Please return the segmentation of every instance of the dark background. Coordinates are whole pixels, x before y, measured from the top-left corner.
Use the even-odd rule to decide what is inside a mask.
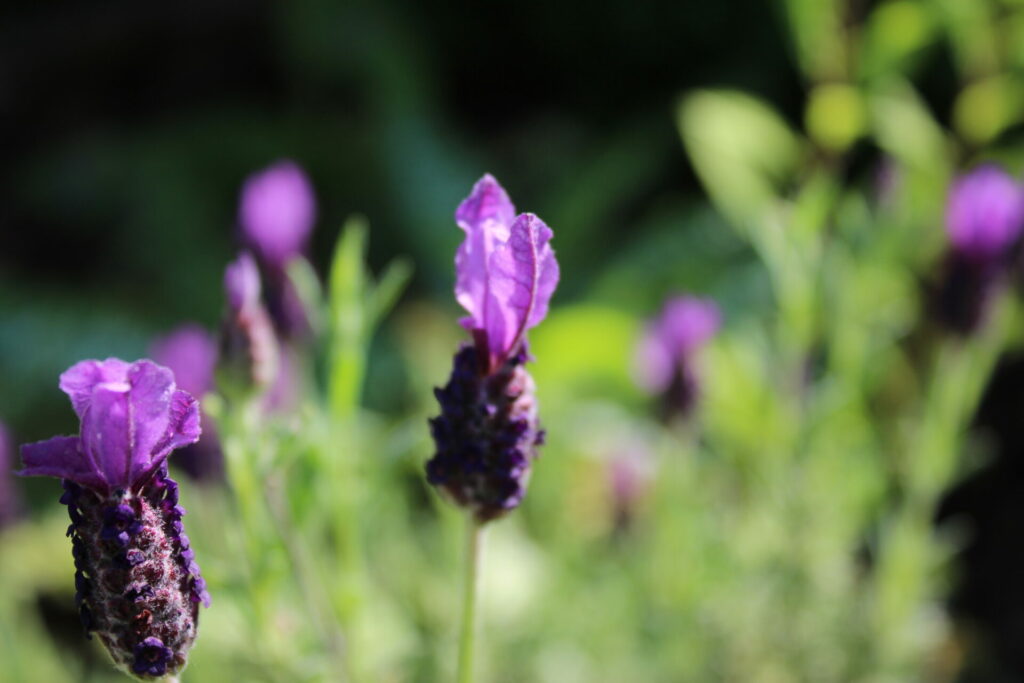
[[[73,429],[62,398],[53,388],[55,374],[79,358],[98,355],[142,356],[151,337],[189,319],[214,327],[221,312],[221,269],[235,251],[235,194],[246,175],[283,156],[305,166],[318,193],[320,217],[310,257],[322,272],[344,217],[362,212],[371,223],[371,264],[376,268],[398,253],[409,255],[418,269],[408,297],[448,298],[451,284],[450,256],[459,236],[451,221],[452,209],[482,171],[494,172],[519,203],[557,227],[563,301],[582,297],[616,254],[659,233],[702,201],[702,192],[681,148],[673,116],[674,103],[688,88],[725,84],[759,94],[799,125],[804,93],[781,19],[767,1],[560,4],[527,0],[516,4],[298,1],[280,3],[195,0],[175,3],[6,2],[0,12],[0,412],[22,441],[50,436],[55,425]],[[1017,425],[1024,360],[1004,364],[978,419],[1000,444],[1001,457],[951,496],[943,512],[981,530],[962,557],[954,609],[982,635],[971,658],[974,680],[1024,679],[1024,598],[1020,528],[1024,482]],[[929,102],[947,98],[954,82],[945,48],[935,47],[919,80]],[[608,295],[654,310],[653,293],[619,292]],[[688,276],[657,273],[673,284]]]

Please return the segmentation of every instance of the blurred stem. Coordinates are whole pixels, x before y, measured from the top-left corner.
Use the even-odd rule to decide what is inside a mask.
[[[464,574],[463,613],[459,650],[457,683],[468,683],[472,681],[473,660],[476,626],[475,614],[480,580],[480,569],[482,562],[484,526],[471,514],[467,514],[466,552],[466,566]]]

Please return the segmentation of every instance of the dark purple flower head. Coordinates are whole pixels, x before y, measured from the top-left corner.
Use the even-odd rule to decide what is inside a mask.
[[[482,354],[486,354],[490,370],[497,370],[509,356],[515,353],[527,330],[535,326],[546,316],[550,299],[558,283],[559,267],[549,243],[553,233],[542,220],[530,213],[517,214],[505,191],[491,175],[486,174],[476,183],[471,194],[459,206],[455,215],[456,223],[467,234],[456,254],[456,298],[470,315],[460,321],[473,335]]]
[[[429,422],[437,451],[426,466],[427,480],[457,504],[470,510],[479,522],[496,519],[518,506],[524,497],[531,468],[544,434],[538,419],[533,380],[524,365],[529,358],[524,334],[546,317],[549,302],[559,278],[558,266],[549,243],[553,232],[534,214],[517,215],[506,193],[492,176],[485,174],[456,212],[456,223],[467,234],[456,255],[456,299],[471,314],[460,322],[473,334],[475,346],[465,346],[456,353],[449,382],[435,391],[442,413]]]
[[[239,204],[239,219],[244,243],[251,248],[268,267],[280,271],[284,269],[290,259],[301,254],[306,246],[316,215],[316,202],[310,182],[301,168],[292,161],[282,160],[250,176],[244,183]]]
[[[181,671],[196,634],[199,604],[208,605],[210,600],[181,520],[185,511],[178,503],[178,484],[167,475],[166,459],[173,449],[195,442],[199,437],[199,408],[195,398],[177,388],[171,371],[145,359],[130,364],[117,359],[80,362],[61,375],[60,388],[68,394],[82,424],[79,437],[59,437],[21,447],[25,466],[20,474],[63,477],[64,493],[60,501],[68,507],[75,571],[76,601],[87,634],[96,633],[120,668],[142,679],[152,680]]]
[[[180,388],[197,397],[202,397],[215,388],[215,372],[218,356],[218,341],[204,328],[195,324],[186,324],[155,340],[150,349],[150,355],[158,363],[171,369]],[[203,420],[206,424],[203,438],[198,442],[178,450],[173,456],[172,462],[194,478],[201,480],[223,478],[223,457],[215,430],[208,420]]]
[[[967,257],[982,260],[998,259],[1017,241],[1024,226],[1024,188],[1013,178],[996,165],[984,165],[956,179],[949,192],[946,213],[947,234],[954,249]]]
[[[26,467],[19,473],[25,476],[52,476],[67,479],[104,496],[116,491],[138,491],[164,462],[173,449],[198,441],[200,434],[199,404],[190,394],[176,389],[173,372],[148,360],[139,360],[131,364],[112,357],[104,361],[89,360],[78,363],[61,375],[60,388],[68,395],[81,422],[79,436],[63,436],[23,446],[21,452]]]
[[[667,301],[659,317],[649,324],[639,344],[636,362],[638,383],[651,394],[660,394],[668,390],[682,369],[691,362],[692,355],[712,338],[720,327],[721,317],[717,305],[711,300],[680,295]]]

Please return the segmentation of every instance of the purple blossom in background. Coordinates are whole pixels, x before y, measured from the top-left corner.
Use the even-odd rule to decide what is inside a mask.
[[[204,328],[195,324],[186,324],[155,340],[150,349],[150,357],[159,364],[167,367],[174,373],[178,387],[196,397],[201,397],[215,389],[215,371],[218,358],[218,347],[216,339]],[[223,456],[218,438],[210,421],[204,419],[205,426],[203,439],[196,443],[183,447],[174,454],[173,461],[194,479],[223,479]]]
[[[316,202],[312,187],[304,171],[292,161],[282,160],[248,177],[243,185],[239,206],[239,218],[244,244],[255,252],[259,259],[271,269],[283,271],[289,260],[304,253],[316,216]]]
[[[679,295],[667,301],[660,315],[648,325],[638,346],[636,360],[636,376],[639,385],[649,393],[664,397],[670,409],[684,415],[689,413],[699,393],[699,380],[696,373],[695,362],[696,353],[717,333],[721,323],[721,316],[717,305],[711,300]]]
[[[547,315],[548,305],[559,278],[558,266],[549,243],[553,233],[535,214],[517,214],[506,193],[493,177],[485,174],[455,213],[456,222],[466,236],[456,255],[456,299],[470,314],[459,322],[472,334],[474,344],[463,346],[454,357],[452,374],[445,387],[434,390],[441,407],[441,414],[429,422],[437,451],[426,466],[427,480],[457,504],[470,510],[480,522],[490,521],[517,507],[524,497],[532,463],[543,440],[534,395],[534,383],[524,364],[529,358],[524,335]]]
[[[220,351],[222,378],[231,385],[228,390],[246,392],[252,389],[265,389],[273,384],[278,373],[279,350],[275,331],[269,316],[261,301],[261,286],[259,272],[251,254],[244,252],[225,268],[224,284],[228,311],[222,327]]]
[[[951,244],[954,250],[972,258],[980,260],[1000,259],[1017,241],[1024,226],[1024,188],[1013,178],[996,165],[984,165],[958,178],[950,188],[946,210],[946,229]]]
[[[607,474],[616,531],[623,532],[629,527],[638,504],[648,492],[655,473],[655,460],[644,444],[638,442],[624,444],[608,461]]]
[[[239,205],[239,219],[243,244],[254,252],[263,268],[266,279],[266,296],[268,311],[280,331],[288,336],[305,336],[310,330],[309,316],[294,284],[287,271],[288,264],[294,259],[303,257],[316,216],[316,202],[312,187],[306,175],[298,165],[288,160],[282,160],[250,176],[243,185]]]
[[[12,468],[11,455],[11,440],[5,424],[0,423],[0,529],[12,523],[21,515],[21,501],[10,477]]]
[[[196,442],[201,434],[199,404],[190,394],[177,389],[172,371],[145,359],[131,363],[112,358],[79,362],[60,376],[60,388],[68,395],[82,425],[78,436],[59,436],[22,447],[23,476],[55,476],[63,479],[65,492],[60,501],[68,506],[75,567],[76,599],[86,631],[97,634],[119,667],[143,679],[154,679],[181,671],[196,634],[199,604],[209,605],[209,597],[181,521],[185,511],[178,503],[178,484],[167,475],[166,459],[174,449]]]
[[[962,334],[970,333],[979,327],[986,318],[992,297],[999,289],[999,282],[1012,258],[1024,227],[1024,187],[999,167],[988,163],[958,178],[950,187],[946,210],[946,230],[950,243],[950,248],[936,295],[936,306],[940,319],[951,329]]]

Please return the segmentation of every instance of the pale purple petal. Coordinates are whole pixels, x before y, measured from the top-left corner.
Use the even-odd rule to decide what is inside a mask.
[[[470,313],[469,321],[463,323],[468,329],[483,328],[485,324],[485,311],[488,292],[488,274],[491,257],[497,246],[508,240],[510,227],[514,219],[515,210],[506,192],[490,174],[485,174],[475,185],[472,192],[459,206],[455,214],[456,223],[467,235],[457,251],[455,260],[456,272],[455,292],[457,301]]]
[[[125,381],[130,364],[115,358],[109,358],[103,361],[93,360],[87,360],[79,362],[60,375],[59,388],[69,396],[76,414],[81,418],[88,406],[94,388],[97,384],[105,382],[121,382]]]
[[[199,402],[191,395],[184,391],[176,390],[171,398],[167,429],[159,441],[152,450],[152,460],[147,470],[151,471],[161,463],[171,451],[192,444],[199,440],[201,434]]]
[[[720,325],[720,313],[716,304],[710,300],[683,296],[671,299],[666,305],[659,322],[660,333],[665,343],[674,355],[684,355],[702,346],[715,335]]]
[[[721,324],[721,315],[717,306],[712,300],[688,296],[678,296],[668,300],[659,316],[648,325],[638,345],[635,362],[636,380],[640,387],[653,394],[658,394],[667,391],[679,372],[691,365],[691,356],[709,341],[717,332]]]
[[[1018,238],[1024,225],[1024,188],[1011,176],[995,165],[984,165],[959,178],[950,189],[946,212],[947,233],[954,248],[970,255],[983,258],[996,256],[1012,245]]]
[[[261,288],[259,272],[254,259],[248,252],[242,252],[236,260],[228,264],[225,269],[224,284],[228,306],[233,311],[251,310],[258,306],[261,293]]]
[[[106,492],[109,488],[100,471],[92,466],[88,459],[80,450],[80,439],[76,436],[59,436],[46,440],[21,446],[21,454],[25,467],[17,473],[21,476],[50,476],[68,479],[97,491]]]
[[[218,352],[217,343],[213,335],[199,325],[187,324],[177,328],[168,334],[154,341],[150,349],[150,357],[159,364],[168,367],[174,374],[176,386],[195,396],[200,397],[212,390],[214,385],[214,374]]]
[[[508,241],[497,248],[491,258],[489,278],[489,291],[485,313],[485,328],[493,364],[498,362],[515,349],[527,329],[539,323],[546,313],[549,301],[558,279],[558,269],[549,242],[552,236],[550,228],[535,215],[527,213],[517,217],[511,228]]]
[[[239,207],[239,218],[245,243],[257,253],[264,263],[275,269],[282,270],[290,259],[302,253],[306,245],[315,219],[316,203],[311,184],[302,169],[292,161],[283,160],[247,178],[243,187]]]
[[[637,347],[635,362],[635,374],[638,385],[646,391],[652,394],[659,394],[667,390],[675,372],[676,362],[672,354],[666,346],[658,330],[656,325],[651,324],[644,333]]]
[[[156,448],[164,439],[171,424],[172,414],[172,396],[176,396],[175,385],[173,372],[146,359],[133,363],[129,372],[130,391],[129,396],[131,431],[129,435],[131,456],[128,483],[133,484],[145,473],[149,473],[162,457],[157,458]],[[169,450],[160,455],[165,456]]]

